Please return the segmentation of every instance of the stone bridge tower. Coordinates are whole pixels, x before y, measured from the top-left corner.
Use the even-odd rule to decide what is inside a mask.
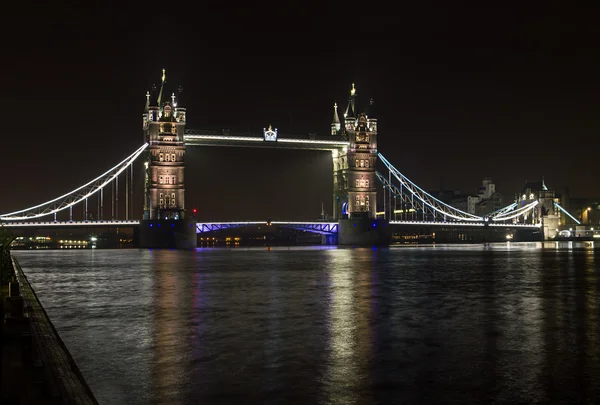
[[[186,121],[186,109],[179,105],[173,92],[169,100],[165,101],[163,95],[166,76],[163,68],[162,84],[157,99],[151,101],[151,95],[147,93],[146,109],[143,118],[144,141],[150,144],[146,155],[145,168],[146,175],[145,182],[144,219],[152,220],[159,219],[170,219],[177,220],[185,218],[184,156],[185,152],[184,136]]]
[[[185,149],[184,137],[186,122],[186,109],[179,104],[174,92],[170,97],[162,97],[167,93],[165,89],[166,76],[163,68],[161,84],[158,95],[146,93],[146,105],[143,117],[143,128],[144,142],[150,143],[145,156],[145,184],[143,220],[140,227],[140,247],[165,248],[193,248],[197,246],[195,223],[193,219],[186,218],[185,207],[184,165]]]
[[[332,125],[332,134],[341,136],[349,142],[349,148],[339,151],[334,151],[333,161],[334,177],[334,219],[353,218],[376,218],[377,197],[376,188],[377,136],[377,120],[374,115],[373,106],[373,101],[371,100],[365,112],[357,113],[356,100],[356,90],[353,83],[350,96],[343,118],[344,122],[342,128],[337,111],[337,105],[334,106],[334,117]]]
[[[348,147],[333,153],[334,185],[334,218],[339,220],[338,225],[338,244],[343,245],[388,245],[391,237],[389,230],[389,225],[386,220],[376,218],[377,202],[376,176],[377,150],[377,121],[375,117],[372,99],[362,113],[358,113],[356,102],[356,90],[353,83],[350,93],[350,97],[341,123],[335,109],[332,127],[332,135],[338,135],[349,142]]]

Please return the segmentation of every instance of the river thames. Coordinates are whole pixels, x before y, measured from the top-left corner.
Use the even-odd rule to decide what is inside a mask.
[[[407,246],[374,249],[323,247],[200,249],[193,251],[153,250],[94,250],[14,251],[39,298],[101,405],[126,404],[430,404],[599,403],[600,391],[599,251],[590,243],[514,243],[516,244]]]

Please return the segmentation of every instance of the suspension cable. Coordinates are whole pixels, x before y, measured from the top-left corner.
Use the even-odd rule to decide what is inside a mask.
[[[37,218],[56,213],[71,207],[87,198],[102,189],[135,161],[147,147],[149,143],[146,143],[125,159],[101,175],[87,183],[57,198],[35,206],[5,214],[0,215],[0,220],[21,220]]]

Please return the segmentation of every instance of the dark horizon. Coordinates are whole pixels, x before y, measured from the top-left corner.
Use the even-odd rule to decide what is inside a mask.
[[[0,213],[28,207],[63,194],[97,176],[136,149],[142,142],[141,116],[147,90],[159,82],[162,68],[166,68],[168,85],[183,85],[190,129],[222,128],[258,132],[270,124],[283,132],[328,134],[335,101],[344,110],[351,83],[355,83],[360,103],[374,98],[379,122],[379,150],[404,174],[425,189],[455,189],[474,194],[484,177],[491,177],[507,200],[527,182],[544,178],[547,185],[560,193],[568,185],[572,197],[600,198],[600,183],[593,178],[600,118],[599,58],[593,42],[598,33],[589,11],[574,9],[513,10],[489,9],[404,8],[401,16],[366,9],[354,31],[339,28],[337,12],[322,7],[317,10],[303,9],[292,15],[284,10],[207,10],[201,25],[188,24],[182,19],[174,31],[153,29],[123,15],[107,25],[107,13],[99,9],[93,14],[73,9],[41,12],[28,23],[32,36],[18,36],[6,44],[9,63],[2,66],[6,95],[0,102],[6,115],[0,168],[5,175],[4,192],[8,197],[0,200]],[[246,219],[282,215],[308,218],[320,214],[321,200],[330,212],[331,180],[326,156],[317,152],[284,152],[211,148],[188,153],[200,160],[189,160],[186,188],[187,209],[200,205],[203,219],[220,219],[234,212]],[[250,24],[253,18],[272,24]]]

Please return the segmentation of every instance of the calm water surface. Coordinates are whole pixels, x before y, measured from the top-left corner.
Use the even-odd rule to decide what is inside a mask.
[[[335,404],[600,403],[599,252],[589,245],[536,243],[457,246],[419,246],[378,249],[308,248],[200,249],[193,251],[144,250],[14,251],[55,325],[101,404]]]

